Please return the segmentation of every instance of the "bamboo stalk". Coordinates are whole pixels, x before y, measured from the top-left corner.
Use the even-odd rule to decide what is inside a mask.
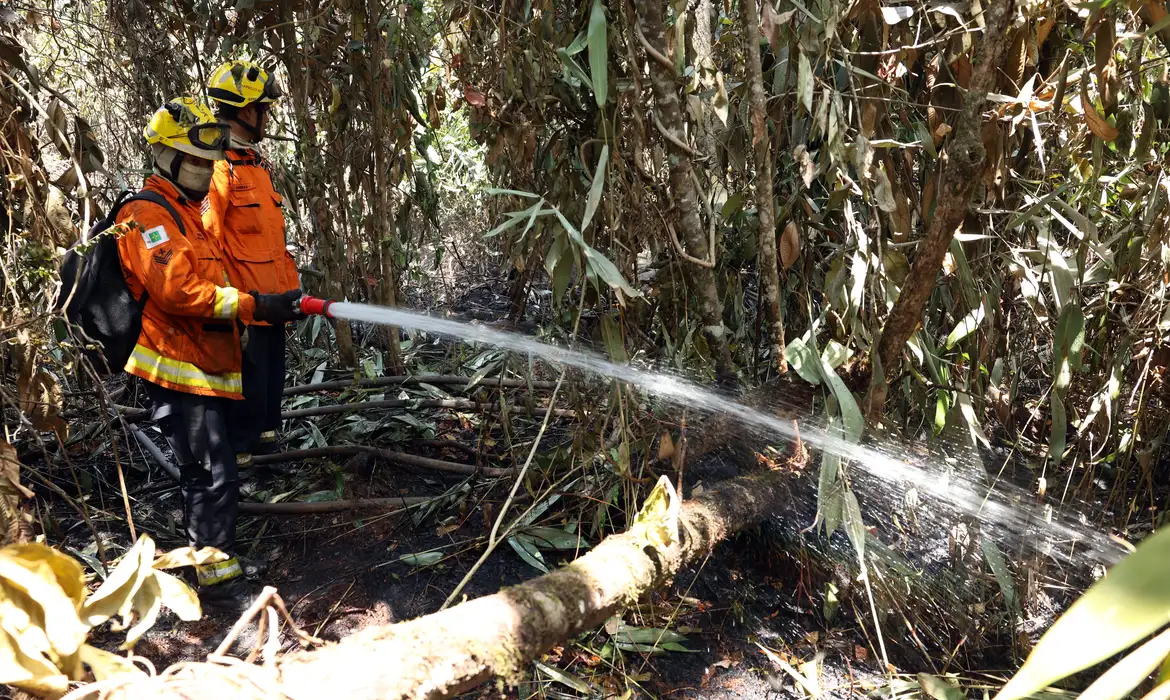
[[[268,455],[257,455],[252,459],[257,466],[283,462],[337,456],[348,456],[367,454],[401,465],[468,475],[479,474],[491,477],[509,476],[516,470],[508,468],[481,467],[420,456],[364,445],[337,445],[280,452]]]
[[[336,391],[351,387],[364,388],[387,386],[410,385],[423,383],[464,388],[490,387],[497,388],[531,388],[535,390],[550,390],[555,387],[555,382],[545,381],[535,381],[529,382],[523,379],[511,378],[483,378],[470,387],[472,378],[460,375],[415,375],[411,376],[397,375],[356,380],[346,379],[288,387],[282,392],[285,397],[321,391]]]
[[[239,503],[239,513],[249,515],[291,516],[338,512],[354,510],[383,510],[416,505],[431,501],[435,497],[425,496],[413,496],[409,497],[399,497],[356,499],[319,502]]]

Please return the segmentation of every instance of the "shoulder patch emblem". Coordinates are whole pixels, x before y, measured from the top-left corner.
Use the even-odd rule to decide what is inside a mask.
[[[173,248],[166,248],[153,254],[152,259],[155,264],[164,267],[168,265],[173,256]]]
[[[150,249],[169,241],[169,238],[164,227],[160,225],[146,230],[142,230],[142,236],[147,248]]]

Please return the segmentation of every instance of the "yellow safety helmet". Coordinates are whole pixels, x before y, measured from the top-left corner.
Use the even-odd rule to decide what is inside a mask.
[[[164,145],[194,156],[210,160],[220,160],[225,158],[224,151],[230,143],[231,128],[228,124],[217,122],[210,108],[196,98],[185,96],[170,100],[155,112],[144,130],[144,135],[148,143]]]
[[[227,62],[221,65],[212,73],[207,86],[207,93],[209,98],[223,104],[241,108],[255,102],[270,103],[277,101],[283,94],[275,80],[275,76],[253,62],[237,60]]]

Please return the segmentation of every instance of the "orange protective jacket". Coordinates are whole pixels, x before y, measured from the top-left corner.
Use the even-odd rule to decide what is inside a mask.
[[[266,161],[255,151],[246,149],[228,149],[227,160],[217,162],[203,213],[203,222],[208,232],[219,241],[226,253],[225,261],[231,284],[243,291],[270,294],[282,293],[299,287],[298,270],[287,247],[282,197],[275,191]],[[258,325],[269,325],[262,322],[251,321]]]
[[[172,184],[155,174],[148,178],[143,188],[163,195],[179,214],[187,233],[183,236],[171,215],[157,204],[139,200],[123,205],[116,218],[119,251],[124,276],[132,293],[139,299],[145,290],[149,295],[143,311],[142,331],[124,371],[167,388],[191,394],[242,399],[240,339],[236,321],[250,322],[255,308],[255,298],[230,286],[219,242],[204,231],[199,204],[182,197]]]

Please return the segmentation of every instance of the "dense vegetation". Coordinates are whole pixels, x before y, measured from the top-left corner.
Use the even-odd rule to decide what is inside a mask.
[[[1170,17],[1162,0],[976,0],[960,3],[874,0],[582,1],[186,0],[18,1],[0,7],[0,152],[4,165],[0,279],[4,425],[0,512],[8,542],[61,533],[59,506],[91,526],[100,561],[108,557],[97,529],[135,530],[127,497],[123,523],[107,495],[127,493],[121,463],[136,442],[107,413],[135,396],[133,387],[94,381],[51,313],[59,258],[123,188],[137,186],[147,159],[140,126],[166,97],[196,91],[220,59],[245,56],[274,68],[287,91],[269,144],[306,290],[316,295],[481,318],[562,344],[597,349],[616,362],[669,369],[831,429],[847,441],[950,441],[986,458],[973,482],[993,491],[1003,474],[1029,500],[1135,543],[1159,528],[1166,494],[1165,434],[1170,427],[1169,188],[1163,167],[1170,116]],[[576,413],[541,450],[543,408],[532,397],[488,398],[501,415],[461,423],[521,463],[539,453],[524,490],[538,501],[570,487],[590,505],[577,524],[592,539],[620,530],[653,484],[651,469],[697,458],[736,437],[724,424],[695,422],[686,452],[687,416],[667,406],[652,414],[629,386],[601,387],[576,376],[566,394]],[[889,618],[904,658],[945,670],[969,636],[1009,650],[993,660],[1021,663],[1054,603],[1048,584],[1083,588],[1092,570],[1064,571],[1030,545],[967,546],[950,573],[963,583],[952,610],[928,606]],[[441,373],[551,381],[560,371],[500,351],[441,343],[424,334],[316,319],[299,328],[289,385],[337,377]],[[429,405],[389,423],[353,415],[327,425],[290,420],[294,447],[424,441],[450,430],[450,405]],[[814,514],[845,534],[862,551],[867,497],[846,459],[812,459]],[[801,470],[810,455],[799,440],[754,448],[744,463]],[[859,625],[882,629],[867,581],[854,602]],[[1078,671],[1158,630],[1138,626]],[[531,538],[509,541],[525,560],[545,564]],[[1160,645],[1137,670],[1132,688],[1167,656]],[[441,403],[450,396],[422,392],[406,398]],[[287,406],[314,409],[319,400],[297,396]]]

